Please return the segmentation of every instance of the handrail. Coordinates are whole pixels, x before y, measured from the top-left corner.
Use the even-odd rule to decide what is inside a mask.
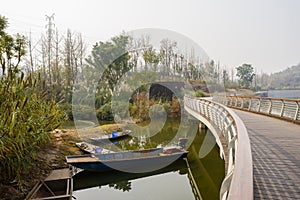
[[[221,102],[225,105],[235,108],[248,111],[266,115],[298,123],[300,123],[300,100],[291,99],[277,98],[273,98],[251,97],[229,96],[218,96],[214,97],[216,101]]]
[[[198,99],[188,96],[184,96],[184,106],[187,111],[188,112],[201,121],[210,128],[211,127],[214,131],[218,132],[217,140],[220,140],[221,133],[226,140],[226,144],[228,152],[228,160],[227,173],[220,188],[220,199],[225,200],[223,199],[233,200],[238,199],[253,200],[253,177],[252,158],[249,138],[248,135],[247,130],[240,118],[230,109],[221,104],[202,98]]]

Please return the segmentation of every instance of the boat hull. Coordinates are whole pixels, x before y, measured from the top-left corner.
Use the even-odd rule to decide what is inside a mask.
[[[99,172],[107,171],[112,170],[116,170],[134,173],[139,173],[153,171],[167,166],[175,161],[180,158],[187,156],[188,151],[182,151],[170,154],[166,153],[162,153],[162,151],[157,150],[153,150],[150,152],[146,152],[147,155],[142,157],[138,155],[134,157],[135,156],[130,154],[131,158],[126,158],[118,159],[118,156],[122,155],[122,157],[127,154],[118,153],[108,154],[104,155],[100,158],[94,155],[72,156],[67,156],[67,162],[75,167],[83,169],[88,171]],[[139,154],[145,154],[144,152]],[[110,156],[110,158],[107,157]],[[114,156],[114,158],[111,157]]]

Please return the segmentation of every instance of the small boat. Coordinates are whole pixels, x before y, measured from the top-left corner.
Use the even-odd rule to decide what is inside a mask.
[[[89,154],[102,153],[102,154],[107,153],[113,153],[113,151],[108,150],[92,144],[84,142],[78,142],[80,143],[76,143],[76,146],[82,150],[84,152]]]
[[[118,152],[103,154],[96,154],[78,155],[66,156],[67,163],[79,168],[89,171],[93,171],[97,172],[108,171],[114,169],[121,171],[141,173],[141,172],[157,170],[170,164],[178,159],[186,156],[188,152],[182,148],[176,147],[169,148],[157,148],[141,150],[131,151]]]
[[[121,132],[113,132],[109,135],[105,135],[97,137],[90,138],[92,139],[90,140],[97,141],[114,141],[128,137],[132,131],[130,130],[125,130]]]
[[[71,172],[69,168],[65,168],[67,169],[63,169],[53,170],[48,177],[44,180],[39,181],[29,193],[25,199],[26,200],[44,200],[48,199],[61,200],[71,200],[72,198],[73,186],[73,180],[71,174]]]

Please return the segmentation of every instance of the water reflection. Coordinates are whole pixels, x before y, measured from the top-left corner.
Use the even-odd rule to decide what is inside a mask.
[[[205,136],[205,134],[211,134],[206,130],[200,129],[193,140],[188,150],[189,152],[187,159],[180,159],[166,167],[155,171],[144,173],[130,173],[113,170],[108,172],[96,173],[82,171],[74,176],[74,190],[81,191],[76,194],[82,193],[86,193],[86,196],[96,193],[95,195],[103,195],[104,190],[106,195],[112,195],[110,199],[116,194],[113,193],[124,192],[121,199],[139,199],[141,198],[133,194],[128,197],[127,193],[136,192],[136,190],[145,191],[152,188],[152,185],[149,185],[147,181],[154,180],[156,181],[152,183],[165,189],[157,191],[152,191],[157,195],[161,195],[161,199],[166,199],[164,195],[165,192],[174,193],[174,197],[167,197],[167,198],[178,199],[178,195],[175,190],[165,191],[167,190],[163,184],[166,179],[170,179],[169,184],[175,186],[177,184],[181,184],[179,191],[185,195],[184,199],[218,199],[220,186],[224,176],[224,161],[219,156],[219,150],[217,144],[206,157],[199,159],[199,152]],[[169,120],[164,130],[152,137],[143,136],[142,132],[138,137],[133,137],[122,141],[118,141],[117,148],[128,149],[148,148],[152,148],[169,143],[177,132],[178,126],[176,120]],[[83,190],[89,188],[95,188],[99,188],[97,191]],[[146,185],[146,188],[140,189],[135,185]],[[107,188],[113,189],[109,191]],[[91,195],[89,199],[93,199]],[[116,197],[115,199],[120,199]]]
[[[75,190],[80,190],[84,189],[98,186],[109,185],[115,187],[116,189],[120,189],[124,191],[129,191],[131,188],[127,186],[130,186],[130,181],[137,179],[165,173],[173,171],[177,171],[186,168],[186,164],[184,160],[182,159],[181,159],[176,161],[170,165],[166,167],[152,172],[142,173],[132,173],[124,172],[116,170],[112,170],[108,172],[99,172],[99,173],[84,171],[80,172],[73,177],[74,189]],[[125,182],[125,187],[123,187]]]
[[[145,122],[138,125],[147,127],[145,128],[143,129],[137,128],[137,125],[128,124],[124,129],[132,130],[131,136],[121,140],[115,142],[105,141],[96,141],[85,139],[90,143],[113,151],[132,150],[137,150],[142,148],[146,149],[151,148],[155,148],[159,146],[166,146],[175,145],[178,141],[179,138],[183,138],[187,137],[189,140],[187,146],[190,146],[197,132],[197,120],[190,120],[189,125],[184,126],[184,125],[180,126],[180,119],[172,119],[168,118],[162,129],[158,133],[155,129],[155,122],[151,123],[153,127],[148,127],[147,126],[149,122]],[[157,132],[155,135],[153,132]],[[160,123],[159,121],[156,123]]]

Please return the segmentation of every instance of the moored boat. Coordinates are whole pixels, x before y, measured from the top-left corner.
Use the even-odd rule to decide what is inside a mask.
[[[80,143],[76,143],[76,146],[82,150],[84,152],[89,154],[102,153],[112,153],[114,152],[109,150],[86,142],[78,142]]]
[[[115,169],[122,171],[133,172],[137,173],[156,170],[162,167],[164,167],[170,164],[179,158],[186,157],[187,151],[178,147],[174,147],[170,148],[157,148],[141,150],[131,151],[118,152],[103,154],[94,154],[66,156],[67,163],[79,168],[89,171],[93,171],[100,172]]]
[[[128,137],[131,133],[133,131],[129,130],[123,130],[125,131],[117,132],[112,132],[111,134],[107,135],[100,136],[98,137],[94,137],[90,138],[91,140],[96,141],[114,141]]]

